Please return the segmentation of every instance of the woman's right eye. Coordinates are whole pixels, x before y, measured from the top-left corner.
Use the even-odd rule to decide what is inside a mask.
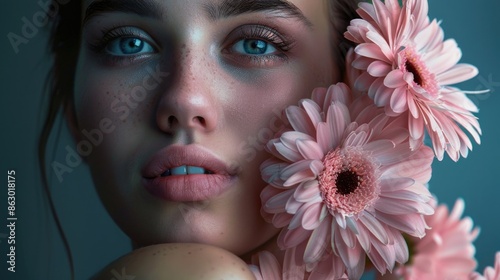
[[[112,66],[125,66],[136,61],[138,62],[151,57],[159,52],[159,49],[150,35],[142,29],[132,26],[121,26],[109,29],[104,29],[98,32],[99,36],[93,40],[89,40],[89,46],[99,57],[104,62]]]
[[[126,56],[137,55],[141,54],[154,53],[155,51],[154,47],[143,39],[135,37],[120,37],[110,40],[112,41],[108,42],[105,48],[106,52],[112,55],[117,56]]]

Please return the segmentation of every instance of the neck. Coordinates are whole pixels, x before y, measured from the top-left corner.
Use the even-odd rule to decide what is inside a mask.
[[[277,259],[281,266],[283,263],[284,255],[285,251],[281,250],[278,246],[277,243],[277,239],[279,234],[276,234],[275,236],[264,243],[258,247],[251,251],[239,256],[244,261],[249,264],[252,262],[252,257],[262,251],[267,251],[273,254]]]

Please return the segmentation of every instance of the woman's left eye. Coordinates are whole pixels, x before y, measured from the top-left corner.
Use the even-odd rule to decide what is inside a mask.
[[[263,40],[257,39],[243,39],[236,42],[232,47],[233,51],[241,54],[248,55],[268,55],[276,53],[277,49],[271,44]]]
[[[108,43],[105,49],[110,54],[117,56],[128,56],[140,54],[150,53],[154,53],[155,51],[154,47],[143,39],[135,37],[120,37],[112,40]]]

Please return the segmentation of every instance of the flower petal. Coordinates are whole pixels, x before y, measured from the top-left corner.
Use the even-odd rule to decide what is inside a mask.
[[[266,201],[264,205],[263,205],[266,211],[270,213],[276,213],[281,212],[284,210],[286,202],[291,195],[293,195],[294,189],[290,189],[277,194]]]
[[[316,127],[318,123],[322,121],[321,115],[320,114],[320,110],[321,110],[318,105],[318,104],[313,101],[308,99],[305,99],[301,101],[302,108],[303,107],[312,123],[312,124]]]
[[[276,278],[278,279],[289,280],[304,279],[305,267],[305,265],[301,262],[296,262],[296,255],[298,255],[297,248],[295,247],[291,247],[291,248],[286,250],[283,262],[283,278]]]
[[[397,87],[393,92],[390,101],[390,105],[392,110],[396,113],[400,113],[404,112],[408,109],[407,100],[407,90],[403,87]]]
[[[320,224],[321,222],[320,218],[322,210],[323,204],[324,203],[318,202],[308,207],[304,213],[304,214],[302,218],[302,225],[304,229],[309,230],[313,230],[317,228]]]
[[[384,54],[381,50],[380,47],[373,43],[363,43],[356,46],[355,51],[359,55],[379,60],[389,63],[391,63],[391,62]]]
[[[383,77],[387,75],[392,69],[392,67],[388,64],[384,62],[380,61],[373,61],[368,67],[367,71],[374,77]]]
[[[304,255],[304,263],[310,263],[317,262],[322,257],[325,250],[331,244],[328,242],[330,226],[329,222],[323,222],[313,231],[309,240],[307,244],[306,249]]]
[[[289,161],[292,162],[294,162],[299,161],[304,159],[298,152],[285,146],[282,142],[273,143],[276,150],[277,151],[285,158]]]
[[[315,128],[304,109],[301,108],[296,106],[289,106],[285,111],[288,119],[290,123],[294,130],[300,132],[310,135],[314,135],[315,133]]]
[[[318,124],[317,129],[317,143],[319,147],[321,147],[322,152],[323,154],[327,154],[334,147],[333,144],[331,140],[332,139],[331,135],[332,133],[328,124],[324,122]]]
[[[339,145],[344,133],[345,127],[351,122],[348,109],[344,104],[340,103],[334,102],[328,110],[327,117],[327,122],[329,126],[331,133],[331,139],[332,147],[336,147]]]
[[[312,199],[316,197],[320,196],[320,194],[319,185],[317,180],[310,180],[312,181],[307,181],[300,183],[294,193],[294,198],[299,202],[308,202]]]
[[[450,85],[462,82],[470,79],[474,77],[478,74],[478,69],[472,65],[466,64],[458,64],[453,67],[445,72],[441,73],[436,77],[441,85]]]
[[[402,71],[398,69],[396,69],[387,74],[387,75],[384,80],[384,85],[390,88],[397,88],[405,86],[407,84],[403,77],[404,77],[404,75]]]
[[[366,212],[358,218],[362,222],[366,229],[368,229],[378,240],[384,244],[388,244],[389,240],[386,231],[379,221],[371,214],[367,212]]]
[[[263,280],[272,279],[280,279],[281,275],[281,268],[275,256],[269,252],[267,251],[263,251],[258,253],[259,263],[261,272],[263,276]]]
[[[306,159],[311,159],[322,160],[324,154],[321,148],[315,141],[309,140],[299,140],[301,139],[297,140],[297,147],[301,155]]]

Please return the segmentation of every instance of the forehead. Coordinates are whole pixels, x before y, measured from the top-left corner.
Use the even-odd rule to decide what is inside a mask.
[[[203,16],[212,20],[237,16],[241,14],[256,12],[267,13],[272,13],[277,16],[287,17],[291,17],[304,22],[304,24],[311,26],[319,24],[321,26],[328,22],[328,5],[327,0],[138,0],[83,0],[83,11],[85,19],[94,11],[103,12],[113,12],[113,11],[138,14],[142,16],[155,17],[160,19],[162,16],[183,13],[183,11],[189,11],[190,16],[194,13],[198,16]]]
[[[302,4],[306,4],[310,6],[314,6],[319,4],[323,4],[327,1],[321,0],[116,0],[112,1],[106,0],[83,0],[83,6],[86,7],[93,3],[100,2],[134,2],[144,4],[159,4],[159,6],[163,5],[167,6],[174,3],[176,4],[180,3],[191,4],[196,3],[203,6],[211,5],[232,4],[240,5],[248,3],[249,4],[254,4],[263,5],[269,3],[276,5],[286,5],[305,6]]]

